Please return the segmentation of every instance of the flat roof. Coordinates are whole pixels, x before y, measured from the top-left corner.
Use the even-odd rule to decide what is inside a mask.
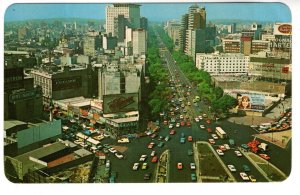
[[[6,130],[14,127],[20,125],[24,125],[28,124],[22,121],[16,120],[7,120],[9,121],[4,121],[4,130]]]
[[[119,123],[129,122],[133,122],[138,121],[139,117],[130,117],[126,118],[122,118],[114,119],[110,119],[114,122]]]

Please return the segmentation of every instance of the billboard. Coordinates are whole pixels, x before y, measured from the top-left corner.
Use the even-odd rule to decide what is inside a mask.
[[[241,110],[264,110],[265,108],[265,95],[256,93],[247,92],[243,92],[241,93],[237,93],[238,107]]]
[[[292,35],[292,25],[288,23],[276,23],[274,26],[274,35]]]
[[[10,90],[23,88],[23,81],[24,79],[23,68],[5,68],[4,71],[4,85],[5,91]]]
[[[132,93],[128,94],[120,94],[104,95],[103,98],[103,112],[104,114],[111,113],[116,113],[133,111],[137,111],[138,109],[138,93]]]
[[[52,80],[52,90],[55,91],[70,89],[81,88],[82,86],[82,80],[81,76],[76,76],[72,77],[58,78]]]

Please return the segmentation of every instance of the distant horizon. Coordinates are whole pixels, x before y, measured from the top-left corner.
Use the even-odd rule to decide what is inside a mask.
[[[74,18],[96,20],[105,20],[105,7],[112,4],[101,3],[97,4],[93,3],[64,3],[56,4],[47,3],[32,4],[34,3],[26,4],[20,4],[13,4],[6,9],[4,17],[4,22],[19,22],[31,20],[63,19]],[[279,3],[198,3],[198,6],[205,6],[207,14],[207,21],[220,20],[234,20],[260,22],[291,22],[291,11],[285,4]],[[188,7],[194,3],[141,3],[140,13],[141,17],[146,17],[151,22],[164,22],[173,19],[179,21],[182,15],[188,12]],[[157,7],[158,6],[163,15],[154,14]]]

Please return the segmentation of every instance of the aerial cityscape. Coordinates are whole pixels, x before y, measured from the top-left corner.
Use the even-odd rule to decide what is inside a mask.
[[[286,180],[290,175],[292,164],[292,31],[291,14],[285,5],[278,3],[200,3],[177,3],[153,4],[139,3],[87,4],[14,4],[7,8],[4,18],[4,157],[5,178],[14,183],[209,183],[232,182],[276,182]]]

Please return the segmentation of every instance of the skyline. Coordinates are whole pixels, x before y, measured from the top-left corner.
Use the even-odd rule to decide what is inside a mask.
[[[48,4],[44,3],[34,4],[25,4],[17,3],[9,6],[6,10],[4,16],[4,21],[7,22],[22,21],[38,19],[72,18],[93,19],[105,20],[105,8],[108,4],[84,3],[86,4],[78,3],[74,3]],[[287,5],[280,3],[196,3],[200,6],[204,6],[207,11],[207,17],[208,21],[222,19],[237,20],[248,20],[260,22],[291,22],[291,11]],[[180,16],[188,12],[188,7],[194,3],[141,3],[141,16],[148,18],[149,21],[157,22],[161,22],[173,19],[180,20]],[[157,6],[161,6],[159,9],[163,15],[153,14],[157,10]],[[239,13],[235,11],[239,9]]]

